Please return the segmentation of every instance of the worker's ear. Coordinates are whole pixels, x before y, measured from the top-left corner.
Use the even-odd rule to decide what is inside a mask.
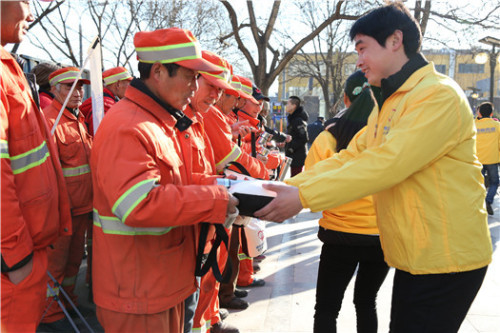
[[[151,69],[150,77],[155,80],[155,81],[160,82],[161,76],[166,69],[161,63],[154,63]]]

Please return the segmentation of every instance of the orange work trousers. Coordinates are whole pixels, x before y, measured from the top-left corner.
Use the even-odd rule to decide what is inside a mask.
[[[46,273],[47,269],[47,252],[44,248],[43,250],[34,251],[32,272],[22,281],[16,285],[10,282],[7,274],[1,273],[1,332],[35,332],[38,326],[44,310],[48,278]]]
[[[238,273],[237,284],[239,286],[248,286],[252,283],[254,278],[253,277],[254,272],[253,269],[253,259],[244,254],[240,246],[239,254],[238,252],[238,257],[240,264],[239,275]]]
[[[183,301],[175,306],[163,312],[152,314],[137,314],[116,312],[97,306],[96,310],[98,319],[106,333],[140,332],[158,332],[179,333],[183,333],[184,327],[184,303]]]
[[[200,289],[200,295],[193,322],[193,330],[204,332],[205,331],[209,332],[210,327],[220,321],[219,308],[219,299],[218,295],[220,286],[220,283],[216,280],[211,269],[201,278]],[[223,244],[218,249],[218,260],[220,272],[223,272],[225,268],[225,264],[228,259],[228,251]]]
[[[84,253],[85,233],[91,221],[91,215],[87,213],[82,215],[72,216],[72,222],[73,234],[69,236],[65,236],[58,238],[53,247],[48,249],[48,270],[52,275],[62,286],[76,306],[76,296],[74,292],[77,277]],[[47,288],[47,295],[46,308],[48,307],[47,313],[41,322],[50,323],[64,318],[64,313],[58,304],[51,295]],[[49,281],[50,285],[58,295],[60,299],[64,301],[65,306],[69,305],[62,294],[58,289],[54,287],[52,280]]]

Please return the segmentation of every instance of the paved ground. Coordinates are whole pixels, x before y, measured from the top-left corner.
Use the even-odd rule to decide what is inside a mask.
[[[305,210],[294,219],[288,220],[282,224],[268,223],[268,246],[267,257],[261,264],[261,270],[256,276],[265,279],[266,283],[264,287],[250,289],[250,295],[246,298],[251,304],[248,309],[241,311],[232,311],[227,321],[237,326],[242,333],[257,333],[280,332],[287,333],[312,331],[314,301],[316,278],[321,244],[317,238],[317,219],[321,216]],[[489,218],[489,224],[495,251],[493,261],[490,266],[483,285],[459,333],[485,333],[500,332],[500,249],[500,203],[497,199],[494,206],[495,215]],[[393,271],[392,269],[380,290],[378,298],[379,332],[388,332]],[[353,291],[353,281],[346,292],[338,323],[338,332],[356,332],[354,307],[352,303]],[[94,308],[87,300],[87,289],[81,282],[78,288],[83,312],[96,332],[102,332],[93,312]],[[83,273],[86,267],[84,261],[78,281],[83,281]],[[88,332],[78,319],[78,324],[83,332]]]

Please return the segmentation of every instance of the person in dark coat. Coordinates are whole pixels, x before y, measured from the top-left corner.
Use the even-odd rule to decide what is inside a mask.
[[[287,119],[288,126],[287,127],[287,133],[293,138],[285,146],[285,152],[286,156],[292,158],[291,169],[291,178],[302,171],[307,153],[306,145],[308,141],[307,125],[308,115],[306,111],[302,107],[300,98],[296,96],[291,96],[286,105],[285,109],[288,114]]]
[[[324,117],[319,116],[316,121],[308,125],[307,128],[308,136],[309,138],[307,147],[310,148],[315,139],[324,129]]]

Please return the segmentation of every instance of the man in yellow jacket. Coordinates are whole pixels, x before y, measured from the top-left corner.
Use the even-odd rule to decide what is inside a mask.
[[[493,215],[494,213],[492,206],[493,200],[498,188],[499,183],[498,168],[498,164],[500,161],[500,122],[494,120],[491,117],[493,113],[493,103],[485,102],[478,107],[481,118],[476,120],[477,136],[476,140],[477,154],[479,160],[483,165],[482,172],[483,176],[488,176],[489,181],[489,185],[486,197],[486,207],[489,215]]]
[[[277,198],[254,215],[266,220],[281,221],[298,213],[304,207],[317,211],[330,209],[373,193],[381,242],[386,262],[396,268],[393,289],[390,332],[457,332],[486,274],[487,265],[491,262],[492,248],[484,202],[485,195],[481,174],[481,166],[475,155],[475,132],[474,120],[464,93],[454,81],[438,72],[419,52],[422,38],[418,24],[402,3],[393,3],[370,12],[356,21],[350,32],[359,56],[357,64],[365,74],[369,83],[382,88],[382,103],[375,107],[368,120],[366,129],[354,137],[348,148],[288,181],[293,187],[282,185],[269,185],[265,187],[278,193]]]

